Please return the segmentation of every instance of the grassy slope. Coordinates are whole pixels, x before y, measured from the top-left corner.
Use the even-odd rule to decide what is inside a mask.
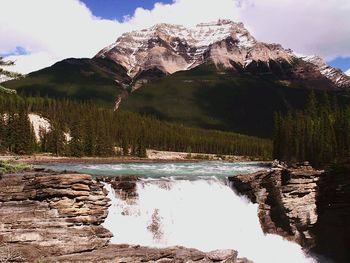
[[[190,71],[180,72],[148,84],[136,91],[123,102],[120,108],[146,114],[155,115],[164,120],[173,121],[186,125],[207,128],[233,131],[256,136],[270,137],[272,133],[273,111],[284,111],[292,107],[302,107],[306,102],[309,91],[305,89],[287,88],[272,80],[267,80],[250,76],[239,76],[235,74],[218,72],[210,66],[200,66]]]

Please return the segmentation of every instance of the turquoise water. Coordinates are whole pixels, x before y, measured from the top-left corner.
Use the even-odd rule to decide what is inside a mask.
[[[136,175],[144,177],[156,178],[165,177],[183,177],[187,178],[196,177],[224,177],[247,173],[251,173],[263,169],[267,169],[261,163],[253,162],[237,162],[211,161],[205,161],[201,162],[156,163],[129,163],[107,164],[59,164],[37,165],[34,167],[50,169],[56,171],[69,171],[82,173],[86,173],[94,175],[108,175],[112,176],[125,175]]]

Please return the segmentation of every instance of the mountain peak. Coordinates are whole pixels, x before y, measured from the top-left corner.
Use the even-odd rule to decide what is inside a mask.
[[[216,21],[206,22],[200,23],[195,26],[199,27],[216,26],[227,26],[225,25],[239,26],[244,27],[244,24],[241,22],[234,22],[233,20],[227,19],[220,19]]]
[[[285,49],[279,44],[269,44],[257,41],[245,27],[243,23],[237,22],[227,19],[221,19],[216,21],[197,24],[192,27],[163,23],[158,24],[146,29],[125,33],[118,38],[116,42],[100,51],[95,57],[108,58],[123,66],[127,70],[127,74],[134,79],[143,72],[156,69],[165,74],[171,74],[179,71],[188,70],[205,63],[213,63],[216,67],[238,71],[249,69],[259,72],[261,67],[265,73],[273,70],[269,67],[276,64],[282,67],[278,72],[282,72],[285,66],[288,71],[296,60],[303,61],[305,67],[312,67],[307,70],[298,68],[295,73],[295,78],[308,78],[311,74],[313,79],[325,77],[338,87],[350,87],[350,78],[340,71],[329,66],[320,57],[310,57],[298,55],[289,49]]]
[[[230,20],[220,20],[213,22],[199,24],[193,27],[187,27],[180,25],[176,25],[163,23],[157,24],[152,27],[146,29],[125,33],[114,43],[99,52],[96,57],[108,57],[122,65],[128,70],[128,74],[132,77],[136,76],[140,71],[152,67],[157,67],[167,74],[170,74],[180,70],[186,70],[195,66],[202,64],[205,59],[205,54],[213,44],[228,39],[234,44],[240,47],[249,48],[255,45],[257,42],[251,34],[244,27],[243,23],[237,23]],[[167,60],[171,53],[173,58]]]

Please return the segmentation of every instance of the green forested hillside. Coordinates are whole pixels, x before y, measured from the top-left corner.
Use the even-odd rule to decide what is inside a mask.
[[[281,81],[281,77],[288,78],[286,74],[282,76],[271,72],[264,72],[247,71],[237,72],[220,70],[210,64],[205,64],[188,71],[179,72],[161,78],[157,72],[149,71],[138,75],[137,79],[151,79],[151,81],[126,97],[124,96],[131,81],[123,67],[109,60],[108,59],[68,59],[55,64],[51,67],[30,74],[25,78],[5,83],[5,87],[16,89],[19,94],[27,96],[39,95],[54,98],[65,98],[83,101],[87,100],[112,107],[118,95],[123,92],[123,98],[120,109],[158,118],[158,119],[191,127],[229,131],[260,137],[271,138],[273,133],[273,112],[285,113],[290,110],[301,109],[305,106],[310,89],[327,89],[327,83],[316,82],[311,80],[290,79]],[[337,89],[329,88],[333,94],[337,93]]]
[[[223,154],[244,155],[270,159],[272,151],[272,141],[228,132],[191,128],[160,121],[152,117],[144,117],[137,114],[123,111],[114,112],[110,107],[103,107],[91,102],[79,102],[67,100],[62,101],[42,98],[33,98],[4,95],[0,97],[0,114],[4,117],[0,119],[0,149],[18,153],[51,152],[59,155],[80,156],[100,156],[129,155],[144,156],[146,148],[163,150]],[[35,143],[33,135],[27,116],[28,112],[35,112],[48,119],[52,127],[50,131],[41,131],[40,138],[40,143]],[[67,140],[67,133],[71,138]]]
[[[283,85],[276,79],[270,76],[260,77],[249,75],[241,75],[231,72],[221,72],[205,64],[190,71],[179,72],[148,84],[137,90],[121,103],[121,109],[137,112],[141,114],[156,116],[161,119],[195,127],[233,131],[256,136],[271,137],[273,129],[273,112],[285,112],[292,109],[299,109],[305,106],[310,89],[302,85],[294,84],[288,87]]]
[[[69,98],[82,101],[87,100],[93,100],[96,102],[106,104],[112,106],[117,96],[121,91],[121,87],[114,80],[129,81],[129,78],[126,73],[124,68],[110,60],[102,59],[75,59],[67,59],[57,63],[52,66],[29,74],[25,78],[9,81],[3,85],[8,88],[17,90],[17,93],[29,96],[48,96],[52,98]]]

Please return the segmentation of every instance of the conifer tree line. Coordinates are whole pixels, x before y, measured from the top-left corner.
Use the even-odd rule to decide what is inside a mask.
[[[0,115],[6,117],[0,118],[0,149],[17,153],[48,152],[62,156],[101,156],[128,155],[146,157],[146,149],[173,151],[240,155],[270,158],[272,153],[272,141],[233,133],[185,127],[180,125],[163,122],[155,118],[142,116],[135,113],[120,111],[114,111],[110,108],[99,106],[91,102],[81,102],[66,100],[56,100],[39,97],[22,97],[15,95],[1,95],[0,100]],[[36,113],[49,120],[51,127],[50,131],[40,130],[40,142],[35,142],[34,133],[27,116],[28,113]]]
[[[273,145],[273,157],[283,161],[292,162],[309,161],[315,166],[322,166],[332,162],[346,158],[350,156],[350,107],[340,107],[335,98],[331,99],[326,92],[320,99],[317,99],[314,92],[310,92],[308,104],[306,109],[302,111],[290,111],[284,116],[279,113],[275,114],[275,127]]]

